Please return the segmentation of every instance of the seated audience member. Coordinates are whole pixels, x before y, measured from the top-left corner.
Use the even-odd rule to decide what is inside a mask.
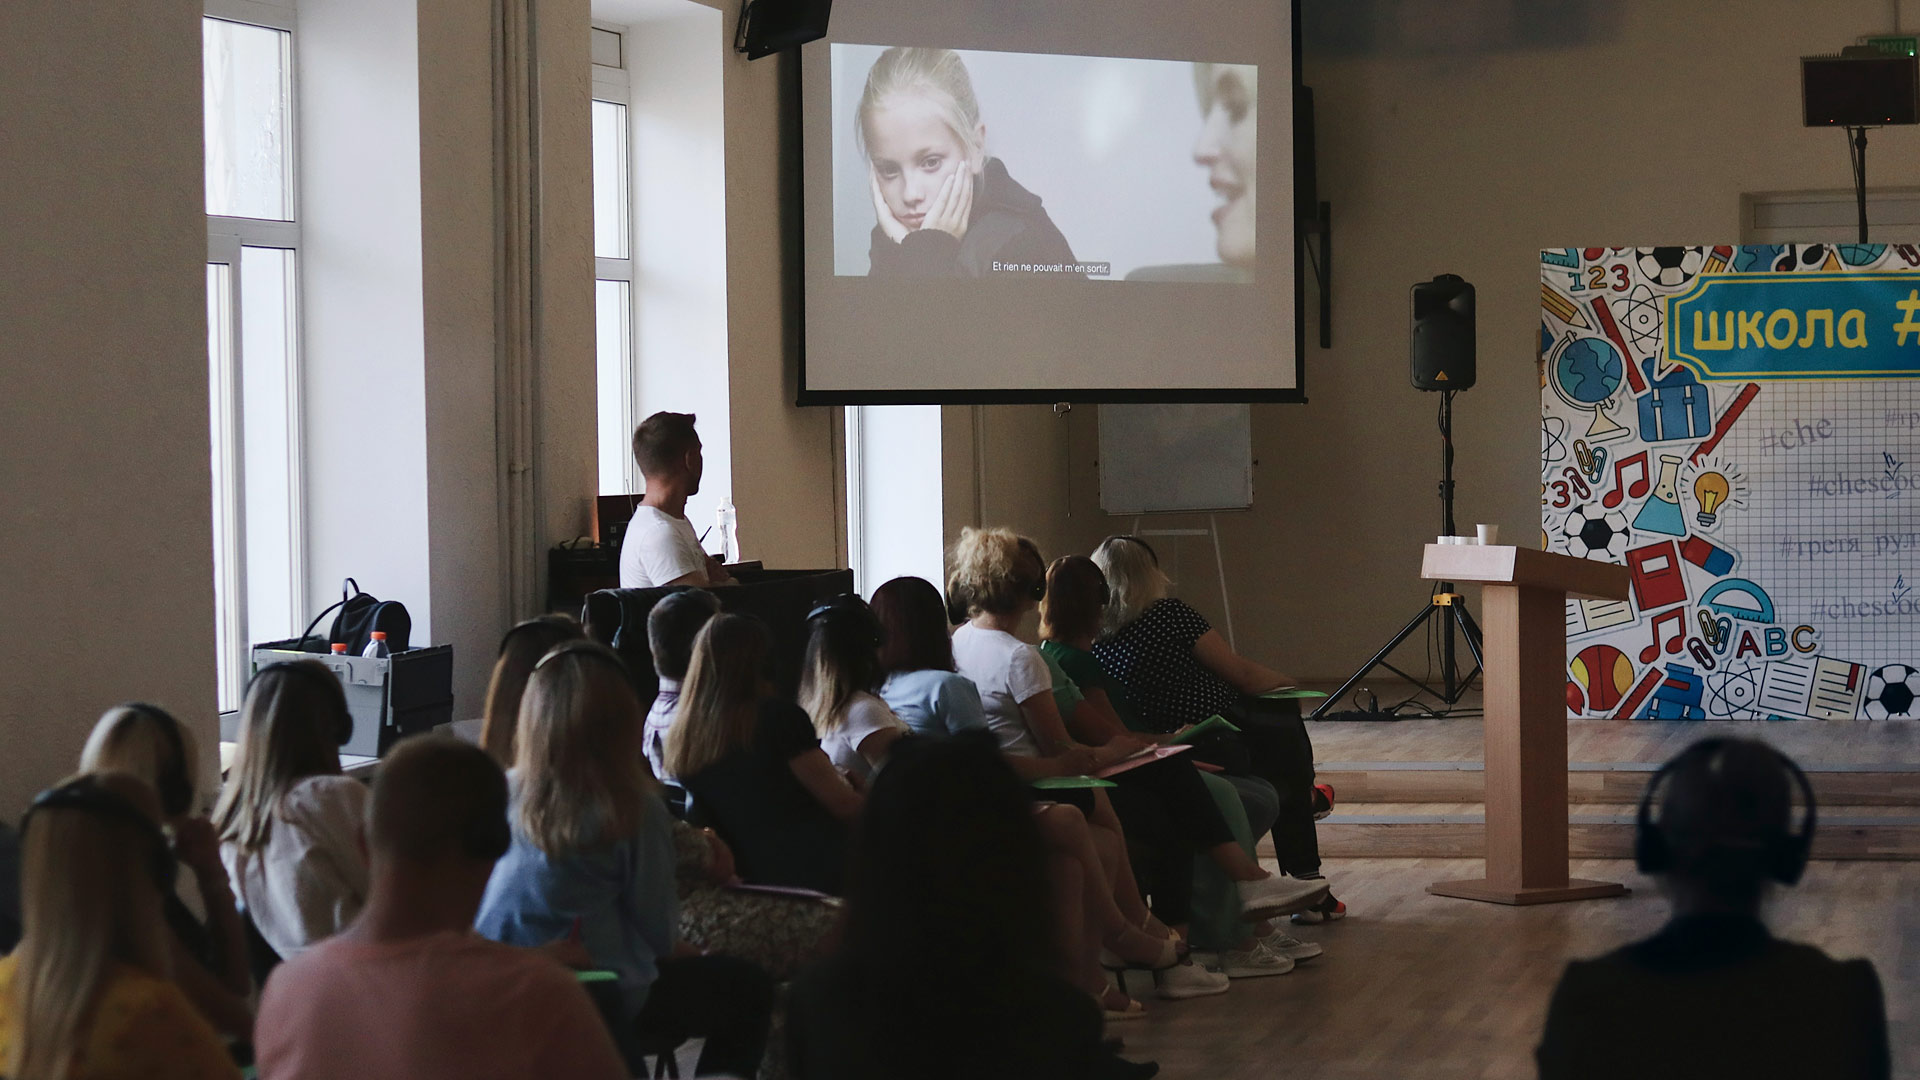
[[[844,595],[819,606],[809,615],[810,634],[803,664],[800,699],[827,754],[836,767],[863,788],[884,761],[890,748],[908,729],[875,692],[881,682],[879,651],[885,634],[869,606],[857,596]]]
[[[657,778],[669,782],[675,782],[665,763],[665,743],[698,635],[712,617],[720,613],[719,601],[706,590],[690,588],[662,598],[649,612],[647,627],[649,647],[658,683],[657,698],[650,704],[645,723],[644,750]]]
[[[157,793],[174,856],[191,871],[206,918],[203,923],[178,897],[174,882],[167,882],[162,898],[164,915],[170,930],[173,980],[215,1028],[228,1037],[244,1040],[251,1038],[253,985],[245,932],[221,859],[218,837],[208,819],[195,813],[197,760],[191,735],[172,715],[153,705],[131,703],[110,708],[95,726],[83,750],[79,764],[82,774],[117,772],[135,776]]]
[[[861,799],[822,749],[804,709],[770,694],[763,675],[770,644],[769,632],[757,619],[724,613],[711,619],[699,634],[666,744],[667,767],[692,796],[694,817],[713,826],[734,851],[740,876],[753,884],[801,887],[837,895],[842,887],[848,827],[860,811]]]
[[[535,617],[516,624],[502,638],[486,695],[483,722],[479,744],[503,768],[511,768],[516,758],[515,741],[520,703],[529,676],[540,659],[559,644],[586,638],[578,621],[567,616],[554,614]]]
[[[1113,536],[1104,541],[1091,556],[1110,586],[1111,599],[1104,609],[1101,633],[1092,650],[1106,676],[1127,689],[1138,715],[1160,732],[1172,733],[1221,714],[1242,729],[1236,741],[1244,747],[1248,770],[1273,784],[1281,803],[1271,830],[1278,864],[1287,875],[1310,881],[1323,880],[1315,824],[1323,802],[1330,803],[1326,789],[1315,790],[1312,744],[1294,704],[1262,701],[1257,695],[1295,684],[1292,679],[1238,655],[1195,609],[1166,594],[1171,584],[1149,543],[1132,536]],[[1322,922],[1345,918],[1346,907],[1329,893],[1314,908],[1294,914],[1295,922]]]
[[[720,561],[703,550],[699,536],[685,515],[686,502],[699,491],[703,472],[702,449],[693,414],[657,412],[642,422],[633,435],[633,452],[647,489],[628,526],[621,548],[619,580],[622,588],[647,588],[671,585],[707,586],[734,583]]]
[[[341,686],[326,665],[304,660],[263,667],[249,684],[241,709],[237,751],[213,819],[220,836],[222,859],[237,899],[266,943],[284,960],[351,923],[364,902],[369,885],[362,838],[367,798],[366,785],[342,775],[338,747],[351,735],[352,721]]]
[[[512,775],[511,846],[492,873],[474,925],[484,936],[513,945],[536,946],[577,938],[595,965],[617,974],[628,1027],[615,1034],[630,1051],[663,1038],[706,1037],[698,1073],[752,1076],[760,1063],[767,1036],[772,986],[764,972],[732,956],[679,956],[676,945],[677,908],[672,824],[640,748],[642,712],[624,663],[610,649],[587,641],[561,645],[538,663],[523,696],[516,765]]]
[[[1143,733],[1151,730],[1138,716],[1124,687],[1110,680],[1091,653],[1109,591],[1099,567],[1083,555],[1058,558],[1048,567],[1047,594],[1041,606],[1040,651],[1054,669],[1057,701],[1064,698],[1059,685],[1064,674],[1081,698],[1069,721],[1077,736],[1094,743],[1122,729]],[[1196,861],[1195,920],[1189,936],[1196,948],[1211,952],[1214,965],[1236,978],[1285,973],[1294,962],[1321,955],[1321,945],[1304,942],[1261,921],[1249,930],[1242,915],[1234,867],[1206,854]],[[1278,795],[1271,783],[1250,774],[1202,774],[1202,779],[1242,853],[1249,861],[1255,857],[1257,837],[1271,827],[1278,813]]]
[[[899,577],[882,584],[873,594],[871,607],[882,628],[880,662],[884,680],[879,692],[886,704],[913,732],[928,735],[952,735],[968,730],[986,730],[987,722],[979,692],[971,680],[956,671],[945,601],[934,584],[917,577]]]
[[[172,945],[161,905],[174,871],[172,852],[156,821],[161,813],[157,796],[138,779],[123,774],[105,773],[81,777],[39,794],[22,825],[24,936],[14,951],[0,960],[0,1074],[15,1080],[223,1080],[240,1076],[215,1031],[170,978]]]
[[[385,759],[373,787],[367,832],[372,884],[364,910],[352,926],[276,969],[261,1000],[260,1072],[277,1080],[337,1078],[412,1080],[534,1077],[625,1078],[628,1071],[597,1010],[571,972],[547,954],[493,943],[472,933],[473,921],[496,860],[509,848],[508,787],[500,768],[484,751],[445,737],[422,737],[404,742]]]
[[[958,670],[975,682],[986,709],[988,725],[1017,773],[1026,778],[1090,773],[1133,753],[1139,745],[1116,740],[1096,749],[1079,745],[1070,736],[1054,702],[1052,674],[1037,649],[1012,634],[1036,606],[1044,586],[1044,564],[1030,542],[1005,529],[968,529],[953,549],[948,591],[949,603],[969,616],[952,637]],[[1100,851],[1120,890],[1115,897],[1134,926],[1154,937],[1185,943],[1177,927],[1190,920],[1192,847],[1181,847],[1169,810],[1154,787],[1172,770],[1193,771],[1186,763],[1167,762],[1136,768],[1116,779],[1118,788],[1050,793],[1081,808],[1096,833],[1108,836]],[[1158,978],[1162,996],[1173,998],[1223,991],[1226,979],[1184,962]],[[1201,787],[1190,791],[1182,809],[1211,817],[1212,842],[1232,837]],[[1129,840],[1138,845],[1148,870],[1145,888],[1136,881]],[[1153,895],[1153,908],[1134,907],[1143,891]]]
[[[1756,740],[1711,737],[1689,747],[1655,775],[1641,804],[1635,855],[1641,871],[1660,875],[1672,907],[1672,920],[1655,936],[1597,959],[1570,963],[1553,996],[1537,1057],[1542,1080],[1633,1077],[1651,1080],[1712,1080],[1757,1077],[1820,1077],[1824,1080],[1885,1080],[1891,1073],[1885,1002],[1876,972],[1868,960],[1835,961],[1813,947],[1772,938],[1759,913],[1772,885],[1797,884],[1806,866],[1816,818],[1812,793],[1803,774],[1783,754]],[[1791,830],[1792,789],[1797,786],[1804,804],[1804,824]]]
[[[805,1080],[944,1080],[990,1076],[1007,1080],[1089,1080],[1096,1077],[1151,1076],[1158,1068],[1119,1061],[1103,1049],[1100,1011],[1049,967],[1048,886],[1041,843],[1027,792],[987,737],[903,741],[875,782],[869,812],[861,823],[852,874],[845,943],[837,955],[801,977],[793,995],[788,1044],[793,1073]]]
[[[1062,946],[1060,973],[1100,1001],[1109,1020],[1143,1016],[1145,1008],[1109,981],[1100,964],[1102,948],[1108,948],[1124,962],[1151,968],[1177,961],[1178,948],[1155,923],[1140,897],[1129,870],[1122,873],[1123,838],[1112,830],[1092,827],[1079,806],[1046,801],[1036,802],[1036,820],[1047,848],[1056,938]],[[916,733],[935,737],[987,730],[983,705],[972,681],[954,671],[947,605],[938,590],[922,578],[904,577],[889,581],[875,591],[873,607],[885,634],[881,665],[892,672],[881,692]],[[1226,979],[1207,979],[1206,993],[1226,990]]]

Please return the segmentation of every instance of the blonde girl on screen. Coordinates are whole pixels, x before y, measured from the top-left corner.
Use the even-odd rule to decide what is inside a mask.
[[[943,49],[892,47],[882,53],[870,70],[855,113],[857,143],[868,163],[868,178],[876,219],[870,247],[871,276],[981,277],[997,273],[995,263],[1055,265],[1075,262],[1071,247],[1047,214],[1039,197],[1012,179],[1003,160],[988,153],[987,132],[970,75],[959,53]]]

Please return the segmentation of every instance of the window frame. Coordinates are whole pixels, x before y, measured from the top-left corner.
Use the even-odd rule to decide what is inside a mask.
[[[627,40],[630,28],[593,19],[591,29],[619,35],[621,68],[592,63],[591,101],[622,105],[626,121],[623,133],[626,242],[627,258],[595,257],[596,293],[599,281],[617,281],[626,283],[626,308],[625,359],[621,366],[620,397],[621,429],[630,433],[639,423],[637,332],[638,293],[635,268],[638,243],[633,208],[635,165],[633,156],[631,82],[627,64],[632,53]],[[623,450],[624,490],[600,494],[636,494],[645,486],[631,454]],[[596,475],[596,486],[603,486]],[[596,408],[605,409],[603,401]]]
[[[242,262],[247,247],[292,251],[292,280],[289,290],[285,383],[289,558],[285,569],[288,609],[296,623],[305,618],[307,558],[303,366],[303,311],[300,283],[301,217],[298,63],[291,36],[298,32],[292,0],[204,0],[202,18],[256,26],[289,34],[285,81],[286,115],[287,221],[207,214],[209,266],[224,265],[223,317],[224,371],[217,371],[210,326],[209,397],[211,513],[215,518],[216,640],[223,653],[216,661],[217,698],[222,714],[237,711],[251,661],[254,634],[249,625],[250,574],[247,563],[245,367]],[[217,417],[223,428],[216,439],[211,431]]]

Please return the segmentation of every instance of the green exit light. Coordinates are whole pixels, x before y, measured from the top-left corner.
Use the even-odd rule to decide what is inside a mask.
[[[1866,38],[1866,44],[1887,55],[1911,57],[1920,56],[1920,37],[1912,36],[1875,36]]]

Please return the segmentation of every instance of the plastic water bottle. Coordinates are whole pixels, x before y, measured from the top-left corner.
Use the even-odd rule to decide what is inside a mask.
[[[740,557],[736,510],[729,496],[722,496],[716,514],[716,528],[720,535],[722,547],[720,555],[723,563],[730,564],[738,562]]]
[[[387,640],[388,634],[384,631],[371,631],[369,644],[363,651],[362,656],[368,658],[388,658],[391,654]]]

